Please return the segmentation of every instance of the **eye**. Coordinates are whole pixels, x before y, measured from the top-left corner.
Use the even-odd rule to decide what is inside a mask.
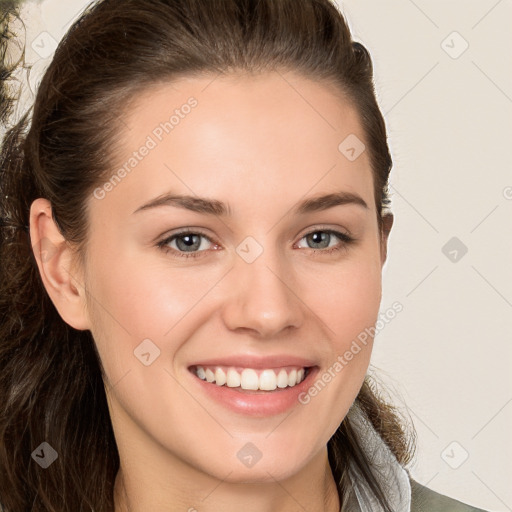
[[[354,238],[345,233],[333,230],[321,229],[317,229],[306,234],[301,240],[305,240],[308,245],[308,248],[313,249],[316,253],[319,249],[323,253],[330,253],[344,249],[350,244],[355,241]],[[336,245],[336,238],[340,241]],[[334,240],[335,244],[331,245]]]
[[[166,252],[172,252],[179,257],[200,257],[208,249],[208,245],[213,243],[207,235],[199,231],[181,231],[170,236],[159,242],[158,242],[157,246]],[[202,242],[207,241],[206,244]]]

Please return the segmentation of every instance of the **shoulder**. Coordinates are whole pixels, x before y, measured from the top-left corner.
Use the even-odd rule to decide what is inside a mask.
[[[440,494],[426,487],[411,479],[410,478],[411,490],[411,512],[487,512],[482,509],[474,507]]]

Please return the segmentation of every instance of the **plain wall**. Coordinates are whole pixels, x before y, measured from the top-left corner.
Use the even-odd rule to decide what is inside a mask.
[[[394,164],[390,186],[395,222],[389,242],[388,260],[384,268],[382,312],[398,300],[404,309],[377,334],[371,370],[386,383],[398,405],[405,402],[418,434],[417,458],[410,468],[415,479],[439,492],[492,511],[512,510],[512,259],[512,59],[512,5],[510,0],[349,0],[338,2],[348,19],[356,40],[363,42],[373,56],[377,94],[385,117]],[[47,55],[88,0],[46,0],[27,3],[23,9],[27,42],[26,60],[35,65],[30,80],[33,91],[37,86],[37,78],[52,57]],[[25,101],[32,101],[28,89]]]

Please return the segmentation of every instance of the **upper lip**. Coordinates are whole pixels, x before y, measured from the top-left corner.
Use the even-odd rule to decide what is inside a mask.
[[[204,367],[219,366],[227,366],[248,368],[261,369],[266,369],[290,366],[305,367],[311,367],[317,365],[313,360],[286,354],[267,356],[259,356],[243,354],[237,355],[232,355],[201,360],[189,366],[200,366]]]

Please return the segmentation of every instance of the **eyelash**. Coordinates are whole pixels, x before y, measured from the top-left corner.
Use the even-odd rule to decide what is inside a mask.
[[[192,258],[202,257],[207,251],[205,250],[193,252],[181,252],[169,247],[167,245],[175,239],[185,235],[199,235],[207,239],[210,243],[214,243],[209,236],[204,233],[200,230],[183,230],[160,241],[155,245],[166,253],[173,252],[177,257]],[[326,249],[316,249],[308,248],[316,254],[317,252],[331,254],[346,249],[348,245],[355,243],[356,239],[344,233],[335,230],[319,228],[309,232],[303,235],[300,240],[308,236],[319,232],[326,233],[330,235],[334,235],[341,240],[341,243],[336,246]]]

